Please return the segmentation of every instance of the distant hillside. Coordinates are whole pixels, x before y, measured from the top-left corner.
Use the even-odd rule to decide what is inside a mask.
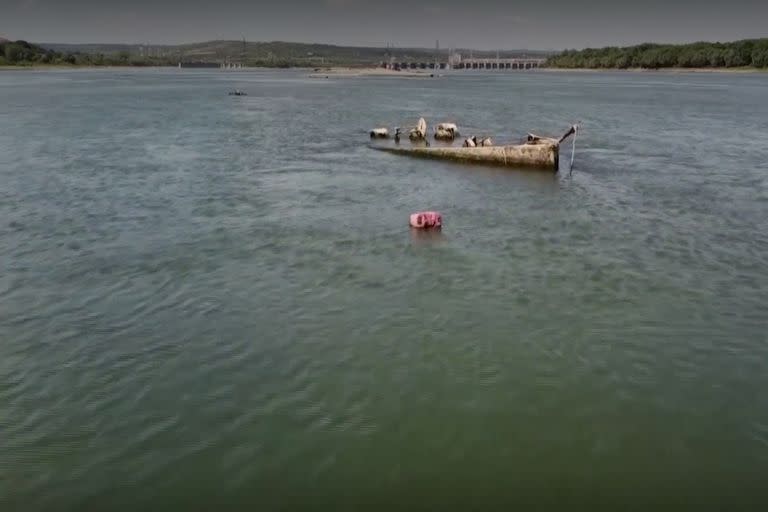
[[[113,44],[70,44],[50,43],[32,44],[22,41],[0,43],[0,65],[38,65],[42,64],[65,65],[98,65],[169,66],[180,62],[241,63],[250,67],[286,67],[365,66],[377,65],[383,61],[393,58],[400,62],[447,60],[449,50],[441,50],[438,54],[434,49],[418,48],[398,48],[358,47],[285,42],[250,42],[222,40],[172,46],[167,45]],[[485,51],[459,49],[454,51],[466,56],[472,55],[479,58],[510,57],[547,57],[551,53],[531,50]]]
[[[416,48],[400,48],[392,49],[373,47],[357,47],[285,42],[249,42],[225,40],[171,46],[161,45],[72,44],[44,43],[40,46],[56,51],[72,53],[112,55],[127,52],[132,58],[148,58],[188,62],[201,61],[222,63],[227,61],[243,63],[247,66],[275,66],[279,67],[300,66],[314,67],[335,65],[362,66],[377,64],[386,59],[393,57],[402,62],[421,60],[435,60],[436,53],[434,49]],[[550,53],[538,51],[515,50],[499,52],[500,57],[528,56],[545,57]],[[495,57],[498,52],[469,50],[456,50],[464,55],[472,54],[477,57]],[[448,50],[440,50],[440,59],[447,60]]]
[[[78,44],[56,43],[39,43],[39,47],[63,53],[82,53],[95,54],[99,53],[106,54],[116,54],[122,52],[126,52],[138,55],[142,46],[137,44]],[[158,48],[169,48],[167,47],[155,47]]]
[[[768,39],[754,39],[725,43],[712,43],[702,42],[680,45],[664,45],[648,43],[629,47],[609,47],[597,49],[568,50],[549,58],[547,63],[549,67],[564,68],[615,69],[640,68],[648,69],[671,68],[716,68],[747,67],[764,68],[768,67]]]

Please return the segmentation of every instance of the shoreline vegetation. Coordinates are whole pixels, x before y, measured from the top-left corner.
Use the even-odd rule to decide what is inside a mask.
[[[301,66],[287,68],[262,66],[245,68],[239,72],[258,71],[284,71],[289,70],[306,72],[308,77],[313,79],[340,78],[387,77],[398,78],[431,78],[444,76],[447,72],[443,71],[437,74],[432,70],[395,71],[373,66],[361,67],[346,67],[312,68]],[[570,68],[543,67],[526,72],[536,72],[553,73],[562,72],[585,73],[656,73],[685,74],[689,73],[712,74],[768,74],[768,68],[741,67],[737,68],[683,68],[677,67],[650,69],[646,68],[629,68],[625,69],[609,68]],[[123,65],[72,65],[40,64],[38,65],[0,65],[0,71],[29,71],[62,70],[97,70],[166,69],[178,67],[169,65],[145,65],[141,66]],[[472,70],[461,73],[472,73]]]
[[[180,62],[184,67],[197,68],[228,66],[251,68],[305,68],[309,69],[347,67],[351,68],[380,66],[394,57],[401,62],[434,62],[438,57],[434,50],[425,48],[407,48],[359,47],[274,41],[270,42],[256,42],[219,40],[177,45],[109,44],[76,44],[13,42],[0,38],[0,66],[36,67],[43,65],[72,66],[178,66]],[[468,54],[474,52],[475,57],[485,58],[535,57],[546,58],[551,52],[520,50],[498,52],[492,51],[455,50],[460,53]]]
[[[567,50],[559,54],[549,57],[546,64],[547,68],[562,69],[608,70],[739,70],[752,69],[756,70],[768,68],[768,39],[751,39],[725,43],[715,43],[701,42],[677,45],[665,45],[649,43],[627,47],[607,47],[595,49],[589,48],[582,50]]]
[[[678,45],[665,45],[649,43],[627,47],[588,48],[581,50],[567,50],[547,58],[543,70],[608,71],[730,72],[746,73],[768,71],[768,38],[721,43],[709,43],[703,42]],[[228,57],[234,50],[232,41],[215,41],[175,47],[151,48],[122,45],[39,45],[20,40],[14,42],[0,38],[0,69],[57,69],[82,68],[177,67],[181,61],[196,68],[195,63],[206,62],[208,67],[234,62]],[[286,69],[309,69],[313,78],[377,76],[410,77],[434,77],[441,71],[431,69],[394,71],[383,68],[380,64],[387,60],[389,50],[373,48],[360,48],[275,42],[271,43],[249,43],[250,49],[242,42],[240,62],[247,68]],[[425,49],[409,49],[402,59],[432,60],[436,57]]]
[[[718,67],[720,68],[704,67],[677,67],[655,68],[642,68],[638,67],[628,68],[589,68],[541,67],[535,71],[544,72],[563,72],[586,73],[623,73],[650,74],[657,73],[680,74],[698,73],[703,74],[761,74],[768,73],[768,68],[742,67],[735,68]]]
[[[114,53],[104,53],[62,52],[44,48],[38,45],[21,40],[15,41],[0,40],[0,68],[30,68],[53,67],[59,68],[80,67],[101,67],[118,66],[123,67],[168,66],[175,65],[168,59],[136,56],[127,51],[121,51]]]

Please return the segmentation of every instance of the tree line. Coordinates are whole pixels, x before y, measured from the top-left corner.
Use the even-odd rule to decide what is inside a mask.
[[[703,42],[681,45],[666,45],[649,43],[628,47],[608,47],[596,49],[567,50],[548,59],[547,65],[556,68],[622,69],[635,68],[657,69],[662,68],[726,68],[743,67],[768,68],[768,39],[751,39],[727,43],[709,43]],[[166,66],[178,64],[179,56],[150,57],[137,55],[128,51],[108,52],[55,51],[21,40],[13,42],[0,40],[0,65],[32,66],[39,65],[122,66]],[[251,43],[245,65],[259,67],[315,67],[322,65],[358,64],[368,56],[360,53],[363,49],[301,45],[275,42],[271,43]],[[228,45],[224,53],[215,56],[217,61],[232,53],[232,43]],[[263,51],[252,53],[255,49],[268,51],[265,56]],[[310,47],[315,51],[306,51]]]
[[[724,68],[745,67],[768,68],[768,39],[752,39],[726,43],[712,43],[702,42],[680,45],[666,45],[649,43],[627,47],[608,47],[596,49],[567,50],[548,59],[547,65],[556,68],[617,69],[642,68],[649,69],[672,68]]]
[[[72,65],[77,66],[177,66],[182,53],[157,57],[140,56],[127,50],[114,52],[70,51],[57,51],[45,48],[22,40],[13,42],[9,41],[0,41],[0,66]],[[327,59],[305,54],[293,55],[290,51],[292,43],[264,43],[278,50],[274,53],[251,55],[247,56],[245,64],[250,67],[269,67],[280,68],[303,67],[316,67],[320,64],[336,65],[340,63],[350,63],[345,58],[336,56]],[[228,60],[228,56],[239,51],[237,45],[224,51],[214,55],[209,59],[215,62],[222,62]]]
[[[13,42],[0,42],[0,65],[23,66],[46,65],[114,66],[159,66],[176,64],[171,59],[155,57],[140,57],[125,51],[112,54],[71,52],[59,52],[44,48],[26,41],[20,40]]]

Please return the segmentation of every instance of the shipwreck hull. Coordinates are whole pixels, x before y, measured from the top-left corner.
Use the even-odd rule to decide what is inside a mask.
[[[527,144],[503,146],[479,147],[407,147],[373,146],[375,149],[391,153],[413,157],[437,159],[472,164],[482,164],[508,167],[538,169],[557,172],[559,167],[559,143],[539,143],[537,144]]]

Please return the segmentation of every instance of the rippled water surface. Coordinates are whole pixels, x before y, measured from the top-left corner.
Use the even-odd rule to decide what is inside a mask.
[[[302,72],[104,71],[0,72],[0,502],[2,510],[215,509],[218,505],[336,510],[374,504],[451,509],[502,503],[754,504],[767,497],[768,447],[768,75],[560,74],[552,73],[461,74],[432,80],[309,78]],[[405,125],[421,115],[431,121],[456,120],[470,131],[509,140],[531,131],[560,134],[575,120],[582,120],[573,175],[480,168],[400,157],[369,150],[366,130],[375,125]],[[446,222],[442,234],[422,236],[407,229],[407,214],[418,209],[440,209]],[[228,97],[235,86],[248,91],[248,97]]]

